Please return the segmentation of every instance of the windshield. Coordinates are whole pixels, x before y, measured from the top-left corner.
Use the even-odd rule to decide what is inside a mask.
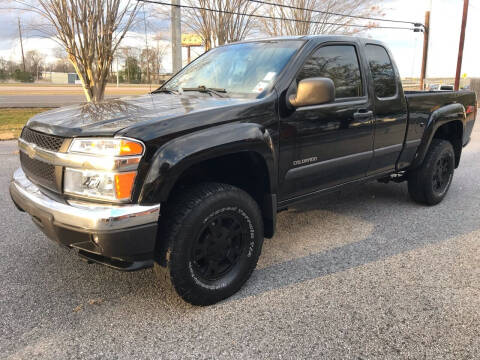
[[[251,94],[258,95],[267,91],[275,79],[304,41],[284,41],[275,41],[255,42],[234,44],[213,49],[190,64],[168,82],[162,89],[178,91],[203,87],[224,90],[228,93]]]

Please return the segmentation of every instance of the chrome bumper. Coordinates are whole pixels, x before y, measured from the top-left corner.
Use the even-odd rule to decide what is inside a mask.
[[[83,232],[93,232],[114,231],[149,224],[156,223],[158,219],[160,210],[160,204],[150,206],[134,205],[136,204],[119,206],[114,205],[96,204],[70,200],[65,202],[61,202],[53,199],[43,194],[38,187],[31,182],[25,175],[21,168],[15,171],[10,187],[10,193],[13,200],[17,206],[31,215],[34,216],[39,213],[48,214],[52,219],[52,224],[61,227],[65,227]]]

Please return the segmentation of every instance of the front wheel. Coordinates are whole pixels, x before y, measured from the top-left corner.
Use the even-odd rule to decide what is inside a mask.
[[[434,139],[430,147],[421,167],[412,171],[408,175],[408,188],[410,196],[417,202],[429,205],[434,205],[441,202],[449,190],[453,177],[455,165],[455,154],[452,146],[449,141],[438,139]]]
[[[167,208],[164,230],[159,241],[166,241],[167,248],[164,255],[166,259],[166,267],[160,269],[177,293],[186,301],[195,305],[209,305],[226,298],[238,291],[251,275],[257,263],[263,243],[263,224],[260,210],[256,202],[244,191],[231,185],[215,183],[205,183],[193,187],[177,198],[172,200],[172,205]]]

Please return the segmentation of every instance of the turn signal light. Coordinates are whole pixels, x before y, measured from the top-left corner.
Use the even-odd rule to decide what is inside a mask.
[[[115,185],[116,199],[121,200],[130,199],[131,197],[133,187],[136,175],[136,172],[130,172],[128,173],[123,173],[115,174]]]
[[[122,156],[137,155],[141,155],[143,152],[143,147],[140,143],[122,139],[120,144],[120,148],[119,155]]]
[[[68,152],[88,154],[91,156],[98,156],[109,157],[139,155],[143,155],[144,147],[143,143],[137,140],[125,138],[77,138],[72,141]]]

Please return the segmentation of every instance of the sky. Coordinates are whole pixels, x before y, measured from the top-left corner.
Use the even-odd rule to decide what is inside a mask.
[[[429,57],[427,72],[427,77],[455,77],[463,4],[463,0],[432,0]],[[389,46],[393,53],[402,77],[418,77],[420,73],[423,42],[423,34],[405,30],[373,29],[365,32],[360,36],[381,40]],[[467,25],[462,73],[466,73],[468,77],[480,77],[480,42],[478,38],[480,31],[480,0],[470,0],[469,15]],[[28,15],[13,11],[0,11],[0,57],[18,61],[21,55],[18,36],[17,17],[24,17],[23,22],[28,23]],[[410,21],[423,23],[426,9],[429,5],[430,0],[385,0],[380,3],[384,6],[385,18]],[[33,31],[29,31],[27,25],[24,31],[24,44],[25,52],[32,49],[37,49],[47,55],[47,61],[54,61],[53,51],[58,45],[50,39],[35,37]],[[130,46],[145,47],[145,35],[139,30],[129,32],[121,46]],[[162,40],[158,43],[167,50],[164,58],[163,65],[165,71],[169,71],[171,67],[170,52],[168,40]],[[160,30],[168,34],[169,22],[157,22],[154,27],[156,31]],[[151,33],[149,37],[149,46],[156,45]],[[192,56],[199,53],[201,49],[193,48]],[[186,49],[184,49],[184,59],[186,59]],[[381,23],[387,25],[390,23]]]
[[[433,0],[432,4],[430,24],[431,25],[427,71],[427,77],[454,77],[456,69],[463,7],[463,0]],[[402,76],[407,77],[413,76],[418,77],[420,73],[423,47],[423,34],[400,30],[390,30],[376,29],[368,32],[368,36],[383,41],[389,46],[393,53]],[[478,37],[480,33],[480,0],[470,0],[469,11],[466,32],[462,71],[470,77],[480,77],[480,42]],[[423,23],[429,0],[393,0],[384,3],[386,10],[385,18],[406,20]]]

